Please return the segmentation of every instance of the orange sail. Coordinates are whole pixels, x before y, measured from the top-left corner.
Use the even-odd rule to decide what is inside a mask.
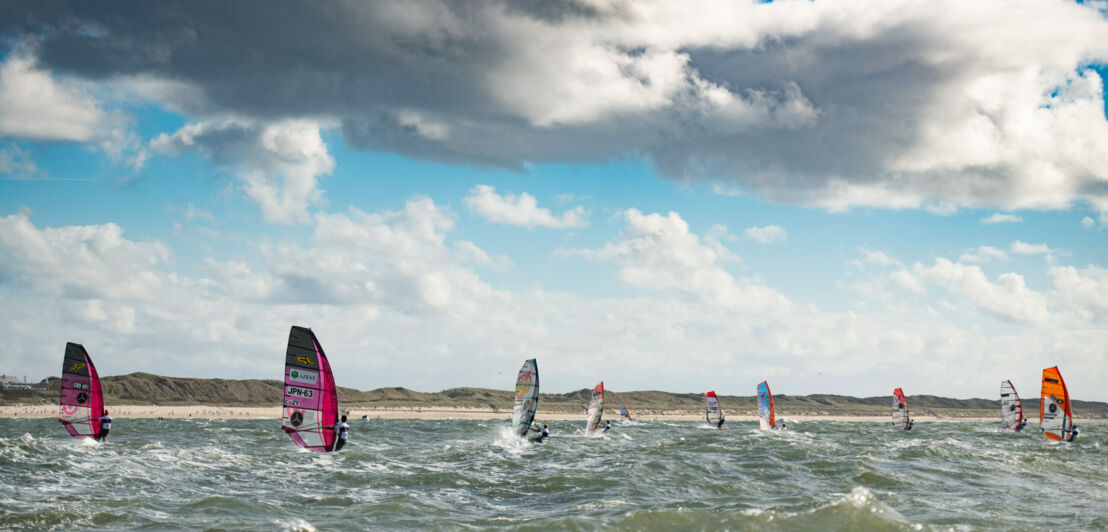
[[[1073,427],[1072,412],[1067,388],[1057,367],[1043,369],[1040,408],[1040,427],[1046,437],[1052,441],[1072,440]]]

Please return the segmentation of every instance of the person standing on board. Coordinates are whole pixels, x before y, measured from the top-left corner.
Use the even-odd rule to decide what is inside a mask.
[[[103,414],[97,421],[101,422],[100,430],[96,436],[96,441],[104,441],[109,434],[112,420],[107,409],[105,409]]]
[[[1017,426],[1015,430],[1017,433],[1026,427],[1028,422],[1027,418],[1024,418],[1020,425]]]
[[[607,433],[610,431],[611,427],[610,421],[605,421],[605,426],[603,430],[603,433]]]
[[[1064,431],[1064,432],[1070,434],[1064,438],[1064,441],[1071,442],[1075,441],[1078,436],[1078,430],[1076,425],[1073,425],[1071,429]]]
[[[723,426],[725,420],[721,414],[719,421],[718,420],[716,429],[721,429],[725,428]]]
[[[349,430],[349,426],[347,423],[347,416],[342,414],[340,422],[335,428],[338,432],[338,436],[335,443],[334,451],[337,452],[343,448],[347,440]]]
[[[531,431],[538,432],[540,433],[539,437],[531,440],[532,442],[543,443],[548,439],[549,435],[549,428],[548,424],[544,424],[541,430],[537,428],[537,424],[531,428]]]

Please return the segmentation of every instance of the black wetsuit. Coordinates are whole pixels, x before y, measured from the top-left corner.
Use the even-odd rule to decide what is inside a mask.
[[[334,451],[338,451],[342,449],[346,442],[348,435],[349,427],[346,422],[342,422],[337,426],[338,432],[338,437],[335,446]]]
[[[546,428],[539,430],[540,434],[536,439],[530,440],[535,443],[544,443],[549,436],[549,430]]]
[[[95,438],[97,441],[101,441],[105,440],[109,433],[112,419],[109,415],[106,414],[97,419],[102,423],[99,433],[98,433]]]

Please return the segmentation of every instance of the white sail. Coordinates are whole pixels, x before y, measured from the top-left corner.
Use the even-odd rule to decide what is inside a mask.
[[[603,412],[604,390],[603,380],[593,390],[587,413],[586,434],[593,434],[599,427]]]
[[[515,390],[512,423],[513,431],[519,436],[525,436],[530,428],[536,414],[539,396],[539,379],[536,359],[529,359],[524,362],[517,377],[517,382]]]
[[[1010,380],[1006,380],[1001,382],[1001,403],[1002,427],[1007,430],[1016,431],[1020,427],[1023,417],[1022,403]]]
[[[901,388],[894,389],[892,407],[892,423],[894,428],[901,430],[908,430],[912,427],[906,398]]]
[[[706,420],[713,425],[719,425],[721,420],[723,419],[723,413],[717,397],[714,391],[709,391],[706,396]]]

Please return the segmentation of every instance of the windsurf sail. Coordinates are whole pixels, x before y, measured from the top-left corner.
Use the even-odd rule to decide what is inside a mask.
[[[1010,380],[1004,380],[1001,384],[1000,392],[1001,402],[1002,427],[1008,430],[1015,431],[1019,430],[1023,417],[1022,403]]]
[[[892,423],[894,428],[902,430],[909,430],[912,424],[909,416],[909,412],[906,398],[901,388],[896,388],[893,393],[892,414]]]
[[[586,434],[593,434],[598,428],[601,422],[603,412],[604,390],[604,385],[602,380],[592,391],[592,397],[589,404],[586,427]]]
[[[713,425],[719,426],[724,419],[722,410],[717,397],[714,391],[709,391],[706,395],[706,418],[707,422]]]
[[[1073,427],[1072,412],[1067,388],[1057,367],[1043,369],[1040,408],[1040,426],[1046,437],[1052,441],[1058,441],[1069,440]]]
[[[757,385],[757,394],[760,429],[775,429],[775,409],[772,395],[766,381],[764,381]]]
[[[67,343],[63,361],[59,420],[73,437],[94,437],[99,433],[101,424],[99,418],[104,414],[102,389],[97,371],[88,353],[81,344]]]
[[[298,446],[317,452],[333,452],[337,437],[336,426],[340,423],[336,389],[331,366],[317,338],[309,328],[291,326],[286,354],[284,397],[282,421],[282,427]]]
[[[539,378],[536,359],[527,359],[519,371],[515,390],[512,423],[513,431],[520,437],[525,436],[530,428],[536,414],[539,397]]]
[[[631,421],[632,419],[630,415],[629,411],[625,405],[621,405],[621,419],[625,421]]]

